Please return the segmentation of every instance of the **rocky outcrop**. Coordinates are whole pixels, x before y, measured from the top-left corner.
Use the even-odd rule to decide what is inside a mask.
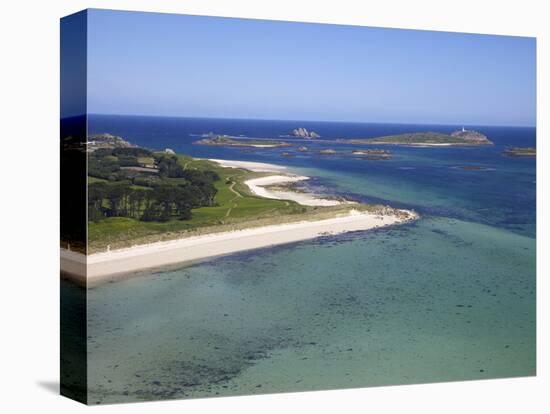
[[[492,144],[492,142],[483,134],[477,131],[471,130],[465,130],[464,128],[461,130],[455,131],[450,134],[452,136],[463,140],[467,142],[471,142],[472,144],[479,145]]]
[[[358,155],[374,155],[387,156],[391,156],[391,152],[389,150],[381,149],[359,149],[357,150],[353,150],[352,153]]]
[[[87,144],[89,151],[93,151],[100,148],[129,148],[135,146],[122,138],[121,137],[106,133],[103,134],[97,134],[89,135]]]
[[[313,131],[309,131],[305,128],[301,127],[293,130],[291,134],[292,136],[310,139],[320,138],[320,135]]]

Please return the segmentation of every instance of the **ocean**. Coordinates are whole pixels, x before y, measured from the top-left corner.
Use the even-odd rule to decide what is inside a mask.
[[[419,125],[146,117],[89,115],[89,134],[108,132],[141,146],[159,150],[168,149],[198,157],[266,162],[288,166],[293,171],[313,177],[309,185],[318,192],[416,210],[422,217],[415,223],[372,231],[353,233],[231,255],[180,268],[143,273],[133,278],[96,287],[88,290],[88,382],[90,403],[249,394],[526,376],[536,374],[536,159],[502,156],[507,146],[536,146],[535,128],[465,125],[486,134],[496,145],[476,148],[426,148],[392,147],[393,158],[385,161],[361,160],[348,154],[351,147],[330,142],[339,138],[365,138],[416,131],[452,132],[463,125]],[[314,150],[332,148],[344,152],[326,157],[315,151],[301,153],[292,148],[231,148],[193,145],[206,132],[253,138],[284,138],[295,127],[304,127],[322,135],[316,142],[300,143]]]

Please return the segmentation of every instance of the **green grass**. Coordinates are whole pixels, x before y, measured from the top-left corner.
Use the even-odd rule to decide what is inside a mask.
[[[138,157],[137,159],[138,163],[142,164],[146,164],[153,165],[154,163],[154,158],[152,157]]]
[[[99,182],[108,182],[107,180],[100,178],[89,176],[88,177],[88,184],[91,184]]]
[[[98,222],[90,222],[88,228],[88,238],[90,252],[104,250],[109,244],[113,248],[148,242],[158,239],[174,238],[183,232],[230,225],[241,225],[247,222],[258,220],[269,220],[277,217],[302,214],[315,209],[310,207],[304,207],[292,201],[275,200],[258,197],[250,192],[244,181],[260,174],[240,169],[222,167],[212,161],[195,159],[184,155],[178,155],[180,164],[186,169],[213,170],[221,177],[215,184],[218,191],[215,200],[215,206],[194,209],[190,221],[171,220],[167,222],[145,222],[130,218],[116,217],[107,218]]]

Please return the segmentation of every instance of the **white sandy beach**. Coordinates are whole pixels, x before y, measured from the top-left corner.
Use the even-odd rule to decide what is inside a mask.
[[[286,184],[310,179],[308,177],[285,173],[285,175],[280,174],[257,178],[245,181],[245,183],[254,194],[264,198],[294,201],[302,205],[313,206],[331,206],[343,204],[352,204],[353,202],[325,198],[309,193],[286,191],[276,191],[264,187],[276,184]],[[284,173],[287,167],[271,164],[254,162],[212,159],[209,159],[224,167],[237,168],[241,168],[256,172],[273,172]]]
[[[185,263],[247,250],[278,245],[346,232],[365,230],[401,223],[406,220],[393,215],[380,215],[352,210],[349,214],[329,219],[274,225],[228,232],[189,237],[171,241],[159,242],[85,256],[81,254],[62,250],[62,269],[70,273],[80,272],[74,275],[80,280],[86,279],[88,283],[102,280],[114,275],[134,272],[145,269]],[[81,266],[84,262],[88,266]],[[409,219],[413,219],[412,214]]]
[[[265,188],[267,186],[277,184],[283,184],[292,183],[309,179],[309,177],[303,176],[274,175],[272,176],[262,177],[245,181],[245,183],[251,190],[255,194],[259,196],[272,199],[289,200],[294,201],[300,204],[310,206],[331,206],[338,205],[350,202],[336,200],[319,197],[314,194],[290,191],[277,191]]]
[[[230,168],[240,168],[255,172],[281,172],[287,170],[287,167],[273,164],[257,162],[243,161],[226,160],[216,159],[210,159],[208,160],[218,163],[220,166]]]
[[[392,210],[381,213],[366,212],[353,209],[338,216],[327,219],[295,222],[194,236],[92,254],[88,256],[62,249],[61,254],[61,269],[79,283],[93,283],[142,270],[191,262],[248,250],[273,246],[347,232],[367,230],[405,222],[418,218],[414,212],[403,210]],[[351,202],[320,198],[313,194],[288,191],[272,191],[263,186],[293,182],[308,179],[308,177],[286,173],[286,167],[263,163],[219,160],[213,160],[226,167],[242,168],[258,172],[272,172],[276,174],[245,181],[255,194],[262,197],[296,201],[300,204],[314,206],[328,206]]]

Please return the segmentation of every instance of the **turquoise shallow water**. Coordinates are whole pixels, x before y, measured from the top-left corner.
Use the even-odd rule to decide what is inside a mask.
[[[496,145],[482,148],[394,148],[392,161],[370,162],[343,155],[322,158],[313,152],[282,158],[277,150],[243,151],[192,145],[197,133],[212,130],[249,136],[272,137],[286,132],[291,124],[263,121],[205,120],[109,117],[91,118],[91,131],[111,132],[151,148],[170,148],[198,156],[279,163],[314,178],[307,184],[317,191],[341,194],[361,201],[386,203],[419,211],[422,218],[414,224],[331,237],[279,247],[241,253],[181,268],[143,274],[123,281],[98,286],[88,291],[88,390],[91,404],[171,398],[184,398],[510,377],[536,375],[536,321],[535,160],[502,157],[506,145],[534,145],[535,129],[482,127]],[[391,134],[404,130],[427,130],[427,126],[406,126],[320,123],[306,126],[326,137],[361,137]],[[463,170],[464,165],[477,166],[479,170]],[[331,147],[320,142],[312,144],[319,148]],[[443,133],[454,127],[440,127]]]
[[[504,230],[457,220],[425,217],[415,224],[372,232],[365,232],[234,255],[186,268],[137,277],[117,283],[100,286],[89,291],[89,371],[90,401],[99,403],[162,398],[196,397],[490,378],[533,375],[535,371],[535,276],[533,239]]]

